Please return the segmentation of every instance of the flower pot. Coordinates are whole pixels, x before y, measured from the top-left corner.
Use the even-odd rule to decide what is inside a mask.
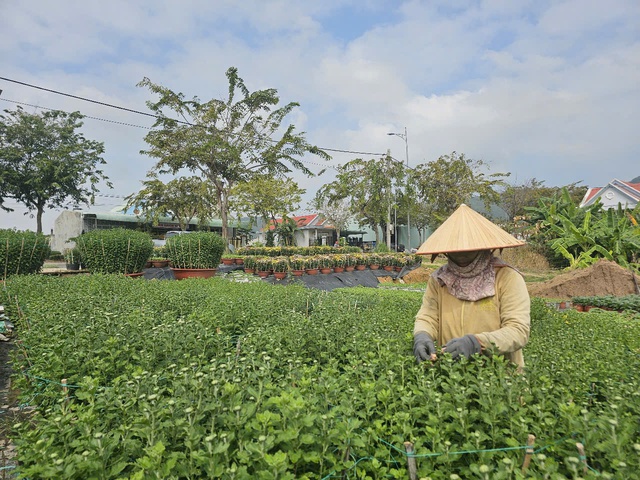
[[[143,276],[143,272],[138,272],[134,273],[127,273],[123,275],[126,277],[135,278],[139,278]]]
[[[169,264],[169,260],[152,260],[151,263],[153,267],[158,268],[163,268],[168,266]]]
[[[287,272],[274,272],[274,277],[278,280],[284,279],[287,275]]]
[[[320,268],[320,273],[325,274],[333,273],[332,272],[332,268]]]
[[[232,265],[235,263],[235,259],[231,258],[223,258],[222,261],[223,265]]]
[[[176,280],[180,280],[186,278],[209,278],[215,275],[218,270],[214,268],[206,269],[190,269],[174,268],[172,267],[171,269],[173,273]]]
[[[306,272],[303,270],[292,270],[291,272],[293,276],[301,276]]]
[[[345,271],[350,272],[354,271],[355,267],[356,266],[346,266],[345,269]]]
[[[356,265],[355,269],[360,271],[365,270],[366,266],[364,265]]]
[[[393,266],[389,265],[385,265],[384,267],[383,265],[383,270],[388,271],[393,271]]]
[[[318,269],[316,268],[312,268],[314,269],[305,269],[305,272],[309,275],[317,275],[318,273]]]
[[[235,264],[238,265],[242,265],[244,264],[244,260],[241,258],[236,258],[235,260]]]
[[[340,273],[344,272],[344,267],[334,267],[334,272],[336,273]]]
[[[398,266],[394,266],[394,271],[399,272],[401,271],[403,267]]]
[[[143,268],[151,268],[153,265],[151,261],[147,261],[145,264],[145,267]]]
[[[566,305],[567,306],[565,301],[561,302],[560,301],[558,307],[561,311],[562,310],[566,309]]]
[[[581,312],[585,311],[584,310],[584,306],[582,305],[575,305],[575,307],[576,311]]]
[[[270,275],[270,271],[258,271],[256,272],[260,278],[265,278],[269,276]]]
[[[248,274],[253,274],[255,273],[255,269],[248,268],[244,268],[244,272]]]
[[[370,264],[370,269],[373,270],[377,270],[379,269],[379,265],[377,264],[372,264],[371,266]]]

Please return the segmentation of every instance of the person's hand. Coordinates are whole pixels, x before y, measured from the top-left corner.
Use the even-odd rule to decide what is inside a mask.
[[[468,359],[473,355],[481,352],[481,346],[475,335],[467,334],[462,337],[451,339],[443,348],[443,350],[451,354],[454,360],[458,359],[462,355]]]
[[[425,332],[420,332],[414,335],[414,341],[413,352],[418,363],[428,360],[436,360],[436,350],[435,345],[433,340],[429,334]]]

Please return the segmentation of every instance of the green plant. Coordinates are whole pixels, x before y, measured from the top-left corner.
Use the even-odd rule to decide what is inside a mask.
[[[275,272],[288,272],[290,268],[289,257],[283,256],[279,256],[273,258],[271,262],[271,269]]]
[[[314,258],[317,260],[317,264],[318,268],[331,268],[335,265],[334,264],[332,256],[328,255],[319,255]]]
[[[60,261],[64,260],[64,257],[62,253],[58,251],[52,250],[51,250],[49,254],[47,259],[53,261]]]
[[[294,255],[289,258],[290,266],[292,270],[304,270],[306,263],[306,257],[305,257],[301,255]]]
[[[80,250],[77,246],[72,248],[68,248],[63,251],[64,259],[67,264],[83,264]]]
[[[50,253],[50,249],[47,238],[43,235],[27,231],[23,232],[14,230],[5,229],[0,231],[0,277],[4,279],[11,275],[18,274],[31,274],[40,271],[45,260]]]
[[[212,269],[218,267],[226,246],[223,238],[219,234],[208,232],[193,232],[187,235],[177,235],[169,238],[166,243],[165,248],[169,259],[174,268],[187,269]]]
[[[272,259],[273,258],[264,256],[265,257],[256,257],[255,260],[255,270],[258,271],[270,271],[272,268]]]
[[[319,263],[317,257],[307,257],[305,263],[305,269],[315,269],[319,268]]]
[[[243,266],[244,264],[244,269],[248,270],[252,270],[255,269],[256,265],[256,259],[257,257],[248,255],[248,256],[243,257],[244,259]]]
[[[85,267],[93,273],[124,273],[124,274],[141,272],[150,256],[153,250],[153,243],[150,236],[146,233],[120,228],[104,230],[94,230],[80,235],[76,240],[76,245],[79,250]]]

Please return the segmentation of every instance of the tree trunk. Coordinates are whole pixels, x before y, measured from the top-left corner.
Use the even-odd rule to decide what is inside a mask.
[[[38,205],[37,210],[37,217],[36,215],[37,223],[37,233],[42,233],[42,217],[44,208]]]

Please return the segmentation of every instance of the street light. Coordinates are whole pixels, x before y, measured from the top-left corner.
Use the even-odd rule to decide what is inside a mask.
[[[407,130],[406,126],[404,129],[404,133],[398,133],[390,132],[386,134],[390,136],[395,136],[399,137],[403,139],[405,143],[406,164],[407,170],[407,174],[408,176],[409,161],[408,139]],[[407,236],[408,248],[411,252],[411,237],[410,233],[411,229],[410,224],[410,206],[409,199],[407,199]],[[407,188],[408,186],[408,177],[407,178]],[[408,194],[408,188],[407,190],[407,196]]]

